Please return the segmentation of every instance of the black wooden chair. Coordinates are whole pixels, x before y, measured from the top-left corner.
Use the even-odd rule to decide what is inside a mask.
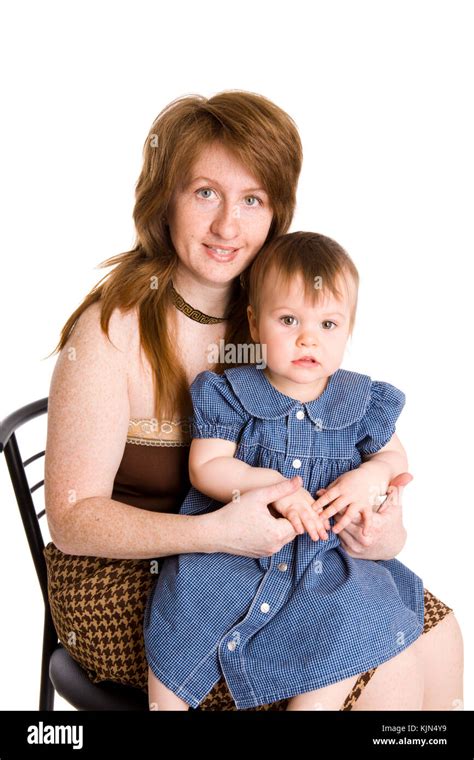
[[[42,659],[39,704],[39,710],[53,710],[55,691],[78,710],[148,710],[148,702],[146,694],[141,690],[106,681],[96,684],[91,683],[86,673],[70,656],[60,643],[52,620],[48,596],[46,562],[43,554],[44,542],[39,522],[45,515],[44,509],[37,514],[32,495],[45,484],[43,479],[30,487],[26,473],[27,466],[44,456],[44,450],[23,461],[15,433],[21,426],[47,412],[48,399],[45,398],[18,409],[0,422],[0,452],[4,452],[10,476],[44,601],[44,617]]]

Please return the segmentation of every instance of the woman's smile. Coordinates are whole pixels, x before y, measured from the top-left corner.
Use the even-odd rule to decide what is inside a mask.
[[[224,262],[228,262],[234,260],[240,248],[221,247],[211,246],[205,243],[204,242],[203,246],[207,254],[212,258],[218,261]]]

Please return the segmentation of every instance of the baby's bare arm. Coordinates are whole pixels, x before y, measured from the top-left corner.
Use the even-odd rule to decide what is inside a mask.
[[[397,435],[395,433],[388,443],[375,454],[364,456],[364,460],[359,468],[370,471],[374,476],[374,487],[380,486],[382,493],[385,493],[389,483],[399,474],[408,471],[408,462],[406,452]]]
[[[236,446],[234,442],[222,439],[194,439],[191,444],[189,460],[189,473],[191,483],[201,492],[218,501],[225,503],[236,499],[240,494],[252,489],[276,484],[286,479],[278,471],[268,468],[253,467],[234,457]]]

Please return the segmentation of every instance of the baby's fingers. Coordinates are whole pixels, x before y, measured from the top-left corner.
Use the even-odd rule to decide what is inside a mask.
[[[320,508],[321,506],[319,500],[315,502],[314,508],[316,512],[320,513],[320,516],[323,520],[328,519],[336,514],[346,507],[348,506],[348,500],[346,496],[341,496],[334,501],[325,509],[320,512]]]
[[[290,509],[286,515],[286,519],[288,519],[292,525],[297,534],[303,534],[305,531],[305,529],[299,515],[298,511],[295,509]]]
[[[342,517],[339,518],[338,522],[332,527],[333,533],[337,534],[341,532],[347,526],[352,522],[354,517],[359,513],[349,508]]]
[[[316,501],[317,509],[321,509],[325,507],[339,497],[340,493],[337,487],[326,489],[320,489],[315,493],[318,497]]]
[[[324,517],[321,517],[321,513],[323,512],[323,508],[321,507],[317,512],[317,513],[321,520],[324,526],[326,531],[328,531],[331,529],[331,525],[329,519]]]
[[[329,538],[322,520],[317,516],[315,514],[313,510],[308,509],[301,516],[306,529],[311,538],[315,541],[321,539],[326,540]]]

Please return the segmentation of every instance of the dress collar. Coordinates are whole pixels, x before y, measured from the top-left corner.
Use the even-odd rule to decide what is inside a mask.
[[[364,415],[370,400],[371,378],[365,375],[341,369],[337,370],[329,379],[327,386],[319,397],[309,402],[301,402],[278,391],[270,382],[262,370],[253,365],[229,368],[224,373],[242,405],[249,414],[260,419],[276,419],[287,416],[296,409],[303,407],[312,421],[318,425],[320,429],[340,429],[359,421]]]

